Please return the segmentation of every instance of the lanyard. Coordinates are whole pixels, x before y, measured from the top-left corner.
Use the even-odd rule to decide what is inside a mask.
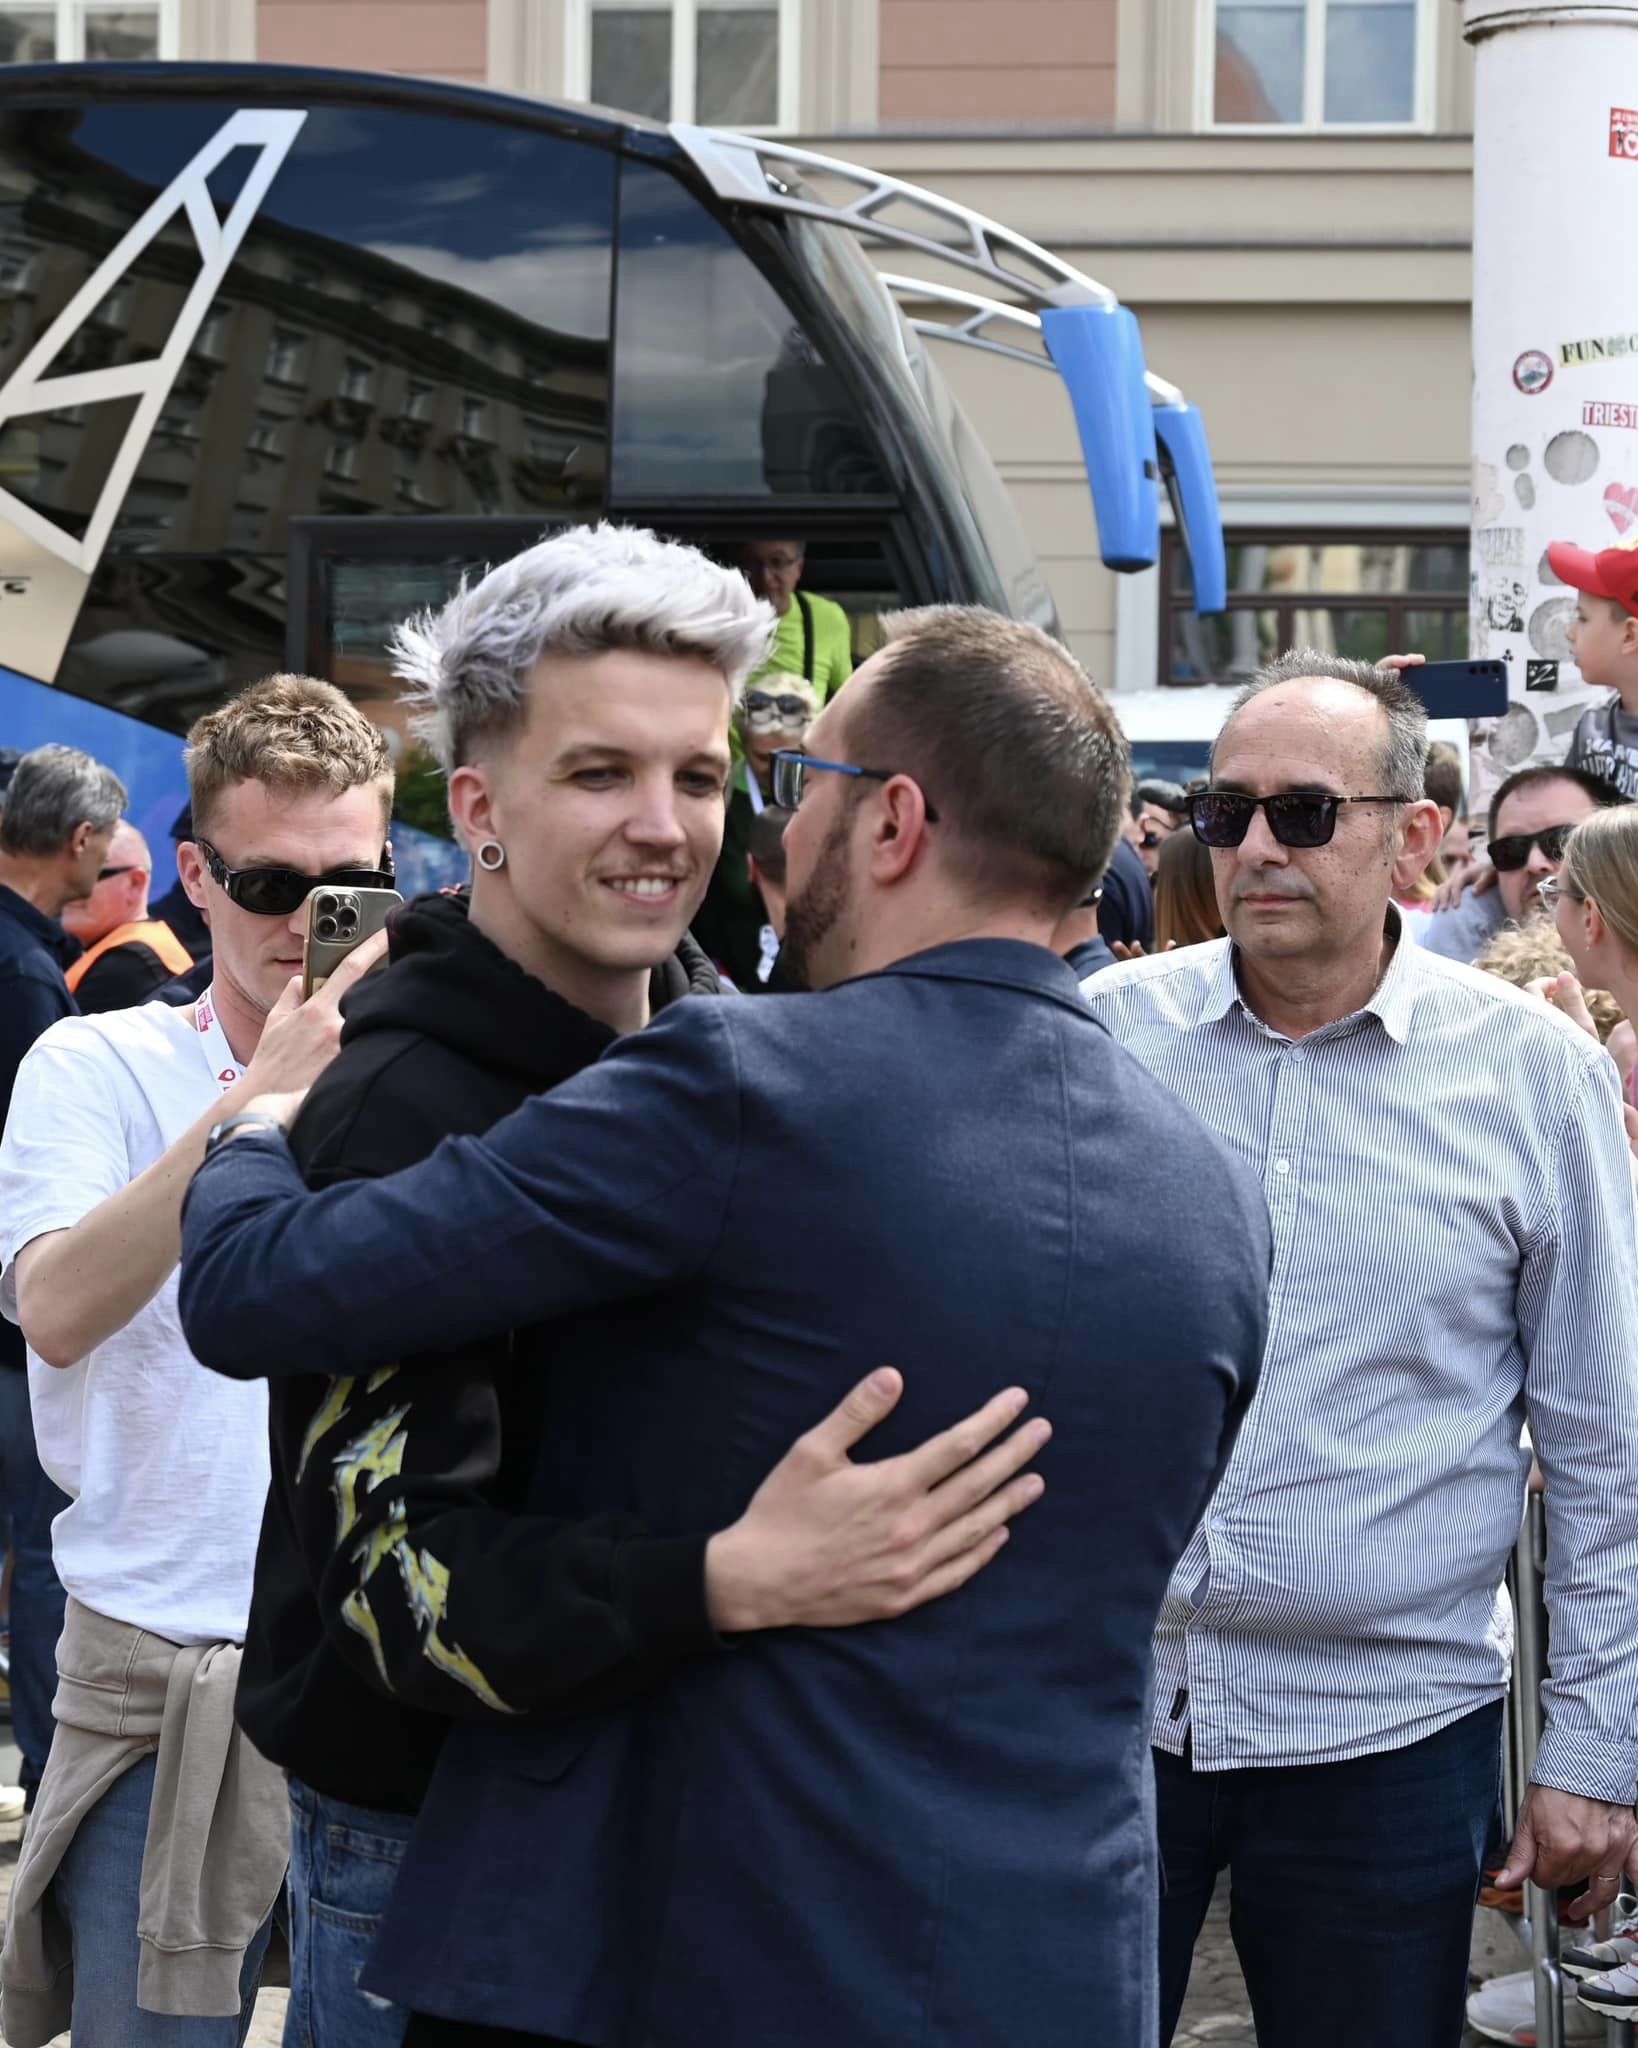
[[[216,1012],[213,985],[197,1001],[194,1012],[195,1027],[199,1035],[206,1060],[224,1093],[243,1076],[244,1068],[234,1057]]]

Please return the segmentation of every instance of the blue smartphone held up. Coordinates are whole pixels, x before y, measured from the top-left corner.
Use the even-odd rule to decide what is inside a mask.
[[[1430,719],[1481,719],[1503,716],[1509,704],[1507,668],[1503,661],[1486,659],[1433,662],[1401,671],[1401,680],[1422,698]]]

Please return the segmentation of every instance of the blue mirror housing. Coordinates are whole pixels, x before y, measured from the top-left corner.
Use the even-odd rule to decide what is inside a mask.
[[[1225,611],[1227,598],[1226,559],[1220,506],[1201,414],[1196,406],[1185,404],[1153,408],[1153,422],[1159,446],[1161,470],[1190,563],[1195,612],[1200,615]]]
[[[1159,554],[1159,461],[1152,405],[1138,321],[1126,307],[1088,304],[1045,309],[1040,315],[1042,338],[1071,398],[1092,493],[1102,562],[1111,569],[1130,572],[1154,566]]]

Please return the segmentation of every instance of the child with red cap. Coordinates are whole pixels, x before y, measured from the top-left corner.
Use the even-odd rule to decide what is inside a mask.
[[[1620,543],[1596,553],[1563,541],[1550,544],[1546,557],[1555,576],[1579,593],[1575,619],[1569,627],[1570,649],[1585,682],[1612,690],[1617,694],[1607,703],[1587,710],[1576,725],[1566,765],[1592,772],[1617,786],[1628,799],[1638,797],[1638,531]]]

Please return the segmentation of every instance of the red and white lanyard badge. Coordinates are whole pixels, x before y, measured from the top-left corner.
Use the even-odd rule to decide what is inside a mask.
[[[231,1088],[242,1076],[246,1069],[234,1057],[216,1011],[213,985],[196,1001],[194,1019],[206,1059],[223,1093]]]

